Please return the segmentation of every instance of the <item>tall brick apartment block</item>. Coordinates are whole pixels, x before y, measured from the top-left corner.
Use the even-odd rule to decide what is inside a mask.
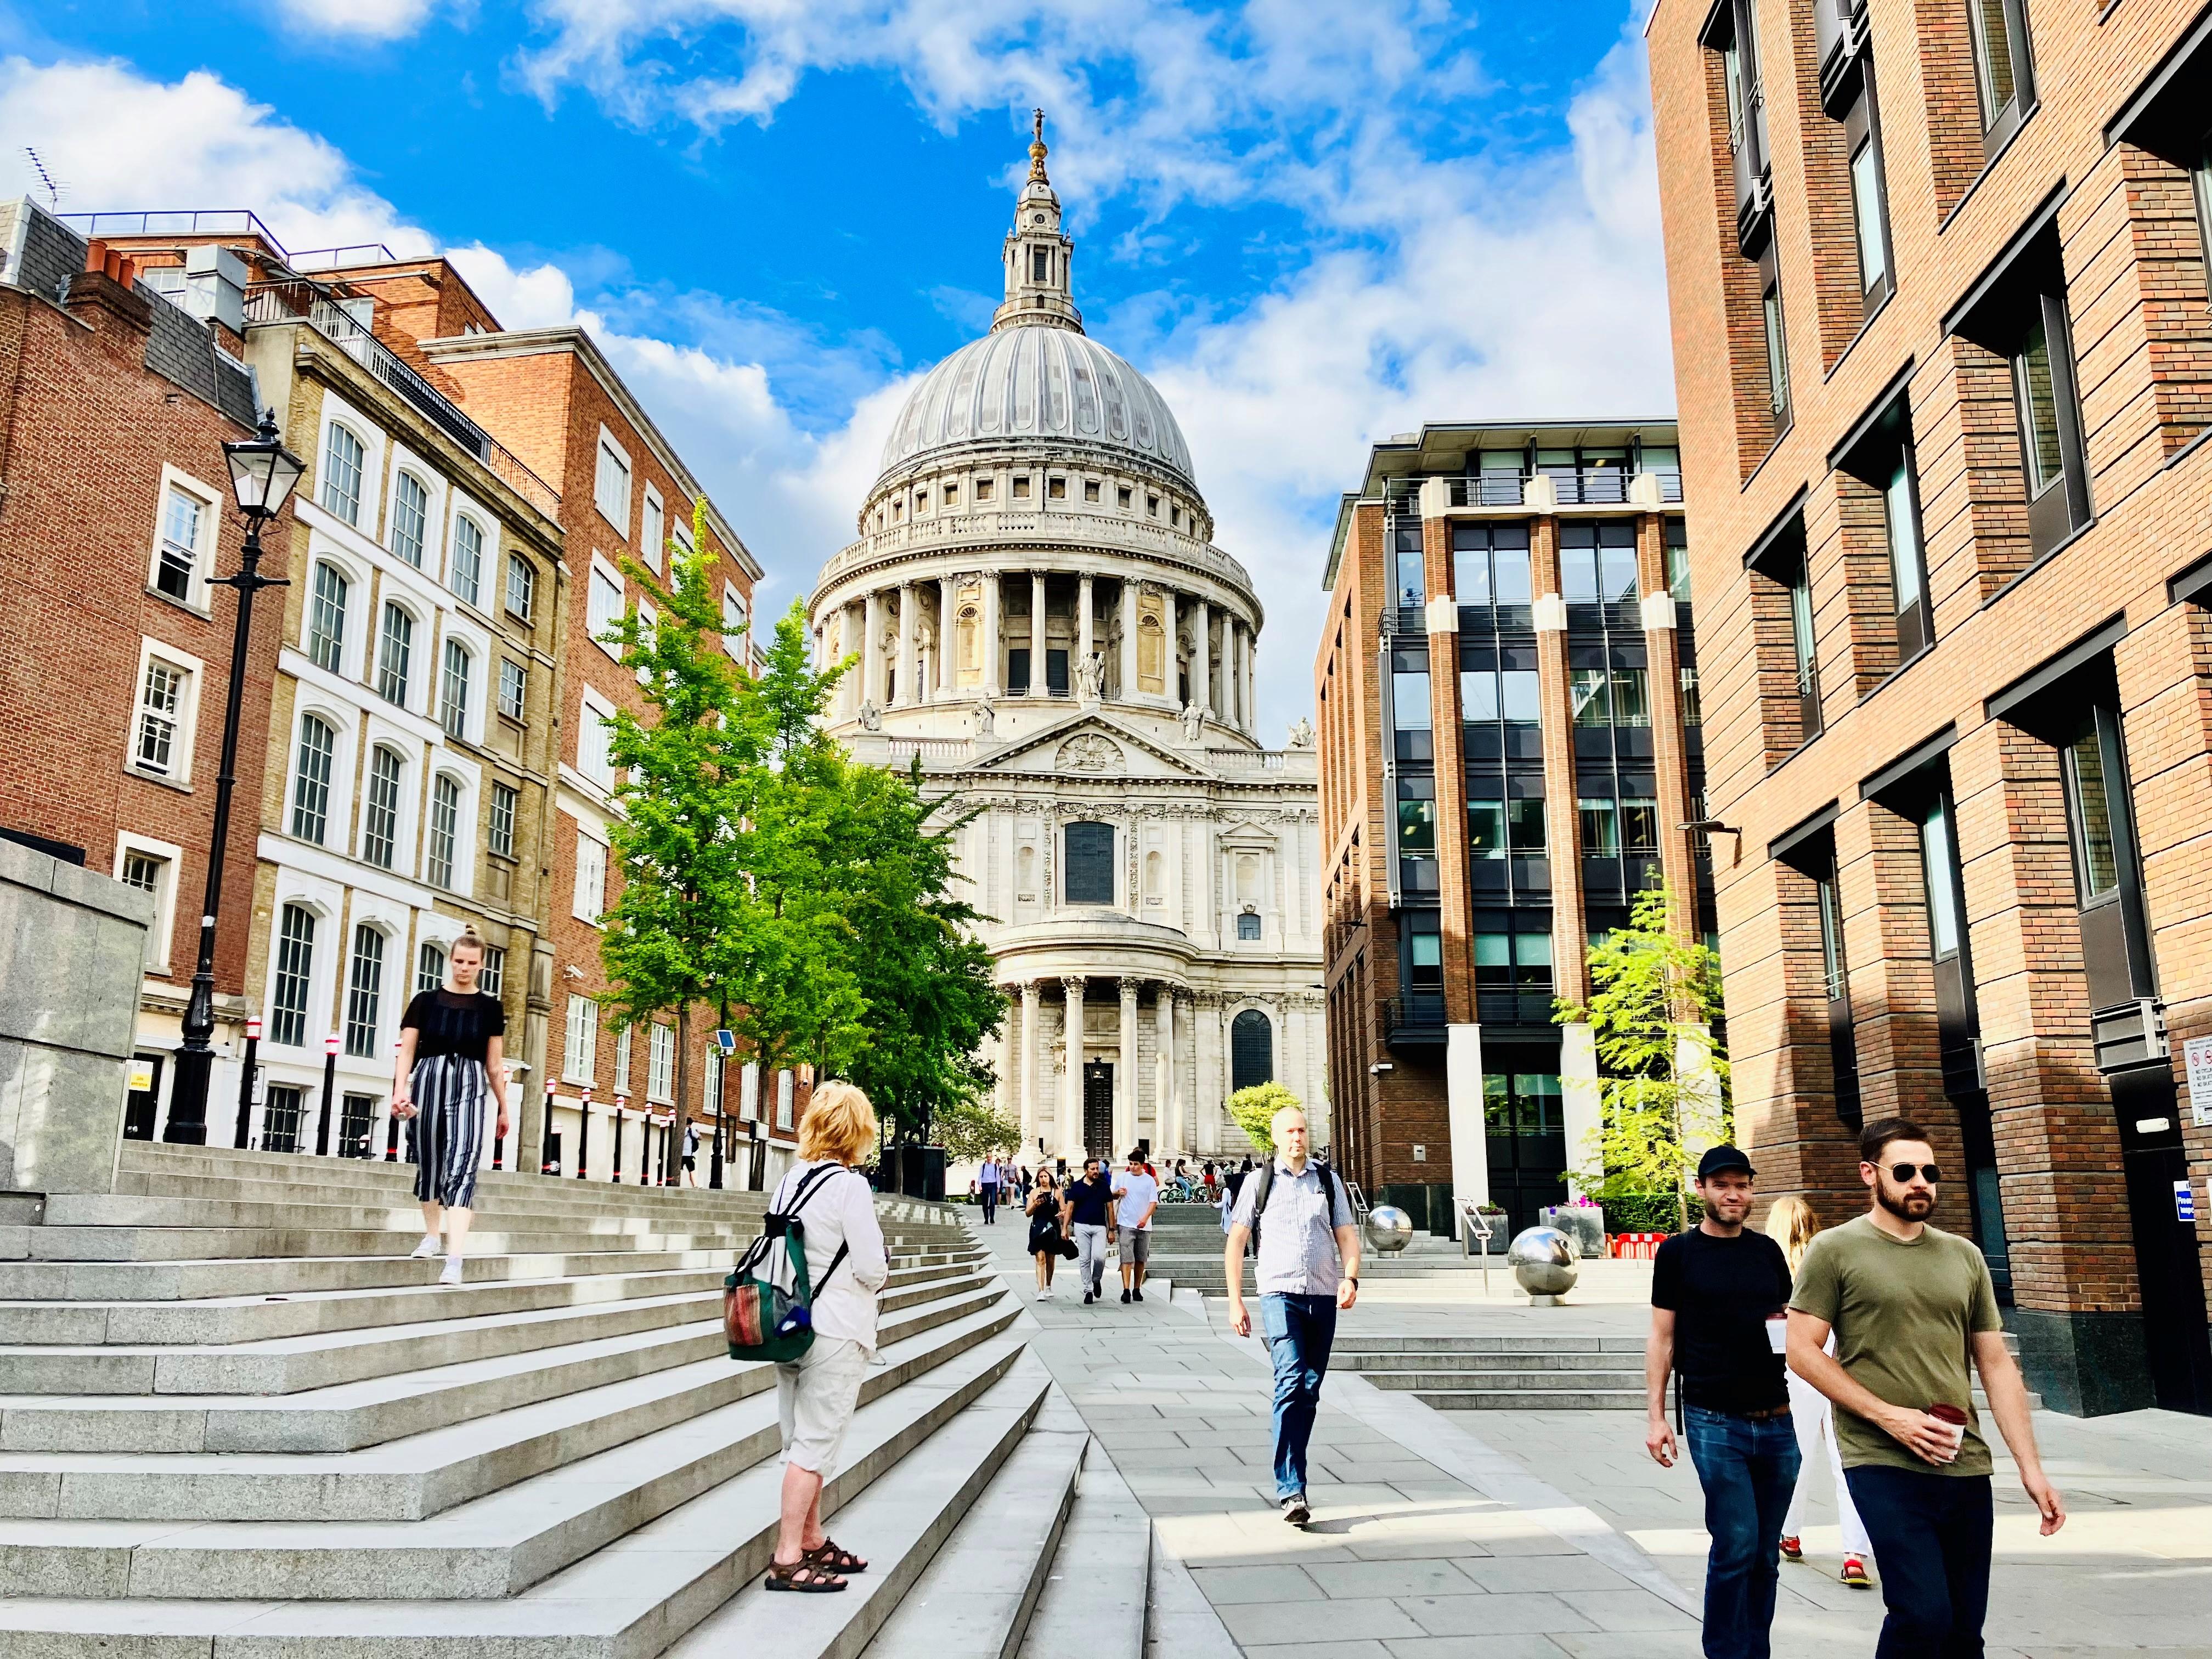
[[[2205,1272],[2212,1087],[2189,1088],[2184,1055],[2212,1020],[2212,318],[2205,271],[2212,222],[2212,11],[2202,1],[1659,0],[1649,31],[1695,585],[1701,603],[1710,809],[1735,831],[1717,838],[1717,890],[1740,1128],[1768,1189],[1806,1192],[1832,1222],[1864,1206],[1851,1140],[1861,1120],[1901,1111],[1932,1128],[1947,1175],[1943,1222],[1978,1240],[1993,1270],[2033,1384],[2057,1407],[2093,1413],[2150,1405],[2212,1412]]]
[[[1675,428],[1656,422],[1436,425],[1374,447],[1361,489],[1343,499],[1326,580],[1331,597],[1316,666],[1330,1088],[1338,1159],[1377,1202],[1396,1203],[1439,1235],[1455,1233],[1456,1201],[1495,1200],[1516,1231],[1565,1195],[1598,1121],[1595,1053],[1589,1026],[1553,1024],[1553,996],[1586,997],[1585,952],[1591,935],[1626,925],[1635,894],[1659,876],[1682,898],[1681,925],[1709,927],[1709,858],[1684,825],[1702,816],[1702,732]]]
[[[257,412],[237,315],[212,264],[185,273],[168,294],[144,285],[129,261],[28,202],[0,203],[0,832],[149,891],[155,900],[127,1118],[132,1133],[153,1133],[195,965],[235,616],[234,596],[207,583],[239,568],[242,536],[221,444],[252,436]],[[259,796],[282,610],[268,597],[255,613],[215,969],[216,1100],[236,1097]],[[288,575],[288,515],[269,532],[264,574]]]

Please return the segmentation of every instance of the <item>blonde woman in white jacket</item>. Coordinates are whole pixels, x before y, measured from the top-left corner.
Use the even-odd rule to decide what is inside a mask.
[[[1801,1516],[1806,1512],[1810,1470],[1824,1456],[1833,1476],[1844,1555],[1840,1582],[1854,1588],[1871,1588],[1865,1559],[1871,1552],[1870,1540],[1854,1504],[1844,1475],[1834,1430],[1832,1405],[1826,1396],[1792,1371],[1785,1370],[1791,1406],[1791,1417],[1801,1450],[1801,1470],[1784,1522],[1780,1550],[1789,1560],[1802,1560]],[[1777,1200],[1769,1212],[1765,1231],[1781,1246],[1794,1278],[1812,1241],[1821,1228],[1816,1215],[1806,1200],[1791,1194]],[[1771,1339],[1782,1346],[1781,1326],[1778,1321],[1769,1327]],[[1833,1334],[1828,1338],[1828,1351],[1833,1352]]]
[[[821,1525],[820,1500],[824,1480],[834,1469],[877,1339],[878,1295],[889,1275],[885,1248],[868,1182],[854,1166],[874,1150],[880,1132],[866,1093],[848,1083],[831,1082],[815,1088],[800,1128],[799,1162],[787,1173],[770,1200],[770,1211],[782,1213],[815,1171],[828,1170],[808,1196],[799,1214],[812,1298],[813,1342],[800,1361],[778,1365],[779,1416],[786,1455],[779,1539],[767,1583],[768,1589],[827,1594],[847,1589],[847,1575],[864,1571],[868,1564],[830,1540]]]

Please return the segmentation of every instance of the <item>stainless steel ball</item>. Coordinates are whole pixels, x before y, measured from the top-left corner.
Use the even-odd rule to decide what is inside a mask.
[[[1573,1241],[1558,1229],[1540,1226],[1526,1229],[1512,1239],[1505,1255],[1522,1289],[1533,1296],[1559,1296],[1571,1289],[1578,1279],[1577,1253]]]
[[[1364,1221],[1364,1231],[1368,1243],[1379,1254],[1394,1255],[1405,1249],[1411,1242],[1413,1230],[1410,1215],[1393,1206],[1380,1206],[1370,1210]]]

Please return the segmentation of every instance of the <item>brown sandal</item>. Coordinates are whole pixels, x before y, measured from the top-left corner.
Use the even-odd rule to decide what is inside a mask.
[[[866,1571],[867,1562],[847,1551],[825,1536],[824,1542],[812,1549],[804,1552],[802,1559],[834,1574],[857,1574]]]
[[[842,1591],[848,1588],[847,1582],[812,1559],[803,1557],[800,1561],[790,1564],[773,1562],[766,1577],[765,1588],[769,1590],[802,1593],[832,1593]]]

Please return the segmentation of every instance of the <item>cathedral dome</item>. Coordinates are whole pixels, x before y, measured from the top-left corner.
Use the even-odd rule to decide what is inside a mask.
[[[1117,451],[1165,469],[1196,494],[1188,446],[1175,416],[1159,392],[1126,361],[1070,325],[1056,322],[1000,326],[943,360],[926,375],[908,397],[884,445],[881,467],[885,475],[945,451],[1032,441],[1058,441],[1091,450]]]

